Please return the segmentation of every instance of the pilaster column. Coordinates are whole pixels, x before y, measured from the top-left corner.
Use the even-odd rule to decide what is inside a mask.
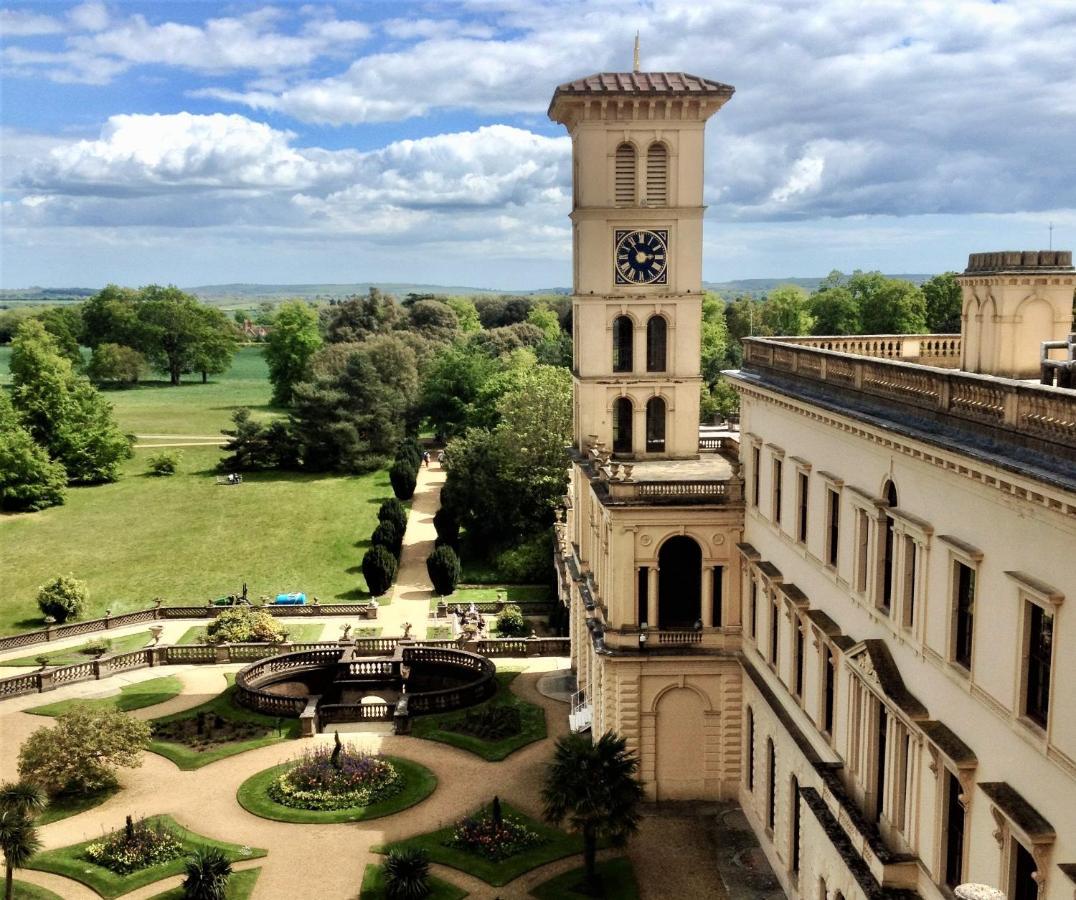
[[[658,606],[658,566],[651,566],[648,570],[648,603],[647,618],[649,627],[655,629],[659,627]]]
[[[711,565],[703,565],[702,569],[701,598],[701,620],[704,628],[713,628],[713,579],[714,567]]]

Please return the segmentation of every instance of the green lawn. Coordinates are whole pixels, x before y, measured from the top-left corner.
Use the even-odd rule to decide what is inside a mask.
[[[14,900],[64,900],[60,896],[42,887],[19,880],[14,880]]]
[[[489,700],[463,711],[415,717],[412,722],[411,736],[441,742],[468,751],[490,761],[500,761],[526,745],[545,738],[547,733],[544,709],[521,699],[511,692],[510,684],[520,673],[502,670],[497,672],[498,692]],[[522,729],[520,734],[497,741],[490,741],[449,729],[446,725],[463,719],[467,711],[484,709],[491,706],[514,706],[520,710]]]
[[[261,868],[251,868],[233,872],[229,879],[225,895],[225,900],[249,900],[253,892],[257,880],[261,872]],[[183,888],[180,886],[152,896],[149,900],[184,900],[185,896]]]
[[[597,870],[601,883],[602,893],[598,896],[612,900],[638,900],[638,887],[630,861],[626,858],[618,858],[597,863]],[[531,891],[531,895],[539,900],[592,900],[594,895],[586,893],[583,886],[584,872],[583,866],[554,877],[538,885]]]
[[[387,900],[386,885],[383,868],[377,865],[367,864],[365,868],[360,893],[360,900]],[[426,900],[460,900],[468,895],[468,892],[434,876],[429,876],[428,883],[431,892],[426,896]]]
[[[86,885],[105,898],[114,898],[172,875],[181,874],[184,869],[184,857],[178,858],[125,875],[119,875],[82,857],[85,846],[101,838],[96,837],[91,840],[61,848],[42,852],[33,857],[28,868],[69,877]],[[185,851],[192,852],[200,846],[214,846],[224,850],[232,861],[262,857],[268,854],[265,850],[212,840],[183,828],[171,816],[163,815],[146,819],[148,823],[160,822],[174,829],[180,835]]]
[[[382,802],[366,807],[355,807],[337,810],[303,810],[278,803],[266,794],[270,784],[286,770],[295,764],[295,760],[265,770],[244,781],[237,791],[237,800],[244,809],[260,817],[277,821],[304,824],[330,824],[370,820],[394,814],[415,805],[428,797],[436,789],[437,777],[427,768],[412,760],[389,756],[387,758],[404,778],[404,787],[400,792]]]
[[[427,850],[430,860],[468,873],[494,886],[502,886],[534,868],[582,851],[582,842],[580,836],[572,835],[533,819],[502,801],[502,813],[521,821],[524,825],[544,838],[544,842],[503,860],[493,861],[479,855],[445,845],[454,832],[454,823],[437,830],[386,845],[373,847],[373,851],[386,854],[392,849],[407,847],[420,847]]]
[[[0,661],[0,666],[38,666],[37,657],[48,656],[48,666],[65,666],[94,660],[96,655],[87,649],[102,640],[108,640],[112,644],[107,654],[117,654],[144,648],[152,642],[148,632],[140,632],[110,639],[107,632],[103,632],[99,639],[63,649],[54,650],[47,644],[41,645],[39,651],[33,655]]]
[[[260,723],[274,730],[262,737],[225,743],[203,752],[181,743],[155,739],[149,745],[150,750],[174,762],[182,770],[193,770],[232,755],[298,737],[299,724],[297,719],[271,717],[241,707],[233,701],[234,683],[212,700],[188,710],[155,719],[150,722],[166,722],[195,718],[201,712],[213,713],[226,720]],[[232,681],[234,676],[229,675],[227,680]],[[279,723],[281,731],[276,731]]]
[[[288,641],[293,642],[315,642],[321,640],[322,633],[325,628],[325,623],[302,623],[296,624],[288,623],[284,625],[288,633]],[[200,644],[205,633],[205,624],[188,628],[174,644]]]
[[[46,808],[36,819],[38,825],[46,825],[73,816],[102,804],[118,792],[121,787],[117,784],[112,784],[92,793],[81,793],[66,795],[61,795],[50,799]]]
[[[98,699],[80,699],[76,698],[40,706],[25,710],[28,714],[57,717],[76,708],[119,710],[125,712],[158,704],[173,698],[182,692],[182,682],[175,676],[166,676],[123,686],[118,694]]]

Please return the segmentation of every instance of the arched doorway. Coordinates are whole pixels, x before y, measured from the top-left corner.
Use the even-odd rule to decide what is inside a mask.
[[[663,694],[658,700],[656,722],[656,784],[658,800],[697,799],[703,797],[705,786],[705,746],[706,738],[704,724],[705,708],[701,697],[693,690],[686,688],[675,688]]]
[[[666,540],[659,551],[659,624],[661,628],[690,628],[701,619],[701,582],[702,552],[698,543],[690,537],[679,535]]]

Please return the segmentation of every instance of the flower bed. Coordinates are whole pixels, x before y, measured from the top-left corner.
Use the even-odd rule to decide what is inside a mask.
[[[508,815],[496,815],[486,809],[479,813],[464,818],[456,824],[446,845],[478,855],[492,861],[501,861],[543,843],[545,838],[526,826],[521,820]]]
[[[153,739],[181,744],[201,752],[229,743],[260,739],[272,733],[274,729],[267,724],[227,719],[217,713],[209,711],[201,711],[190,717],[151,723]]]
[[[473,736],[483,740],[493,742],[516,736],[522,733],[522,716],[519,708],[514,706],[488,704],[484,706],[466,711],[461,718],[448,722],[444,727],[449,730]]]
[[[309,751],[270,784],[267,793],[277,803],[294,808],[312,810],[337,810],[358,807],[368,807],[392,797],[403,789],[404,781],[392,763],[381,756],[345,748],[338,744],[335,748],[324,747]]]
[[[115,873],[124,875],[177,858],[183,854],[183,846],[178,836],[162,822],[147,823],[144,819],[136,823],[128,816],[126,827],[89,844],[83,852],[86,859]]]

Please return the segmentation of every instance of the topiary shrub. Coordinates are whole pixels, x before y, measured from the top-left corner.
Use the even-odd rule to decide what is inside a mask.
[[[547,531],[534,536],[516,547],[504,551],[497,555],[495,564],[499,577],[509,583],[543,583],[549,580],[553,556],[552,531]]]
[[[422,900],[430,895],[431,891],[429,884],[429,859],[427,851],[422,848],[401,848],[391,850],[383,866],[386,896],[392,900]]]
[[[379,508],[378,515],[378,521],[393,521],[398,527],[401,535],[405,532],[408,518],[408,511],[406,506],[399,500],[394,497],[384,501]]]
[[[206,643],[260,643],[278,642],[283,640],[284,628],[269,612],[245,607],[237,607],[224,610],[206,626]]]
[[[53,580],[40,587],[37,596],[38,606],[44,616],[51,616],[58,624],[80,616],[84,610],[87,594],[85,583],[70,576],[59,576]]]
[[[182,885],[183,897],[187,900],[226,900],[228,883],[233,868],[225,852],[217,847],[198,847],[192,856],[185,861],[185,879]]]
[[[182,452],[177,450],[173,451],[165,450],[157,454],[148,458],[149,469],[148,474],[155,476],[171,476],[176,474],[178,470]]]
[[[390,469],[389,476],[394,493],[399,500],[409,500],[413,495],[417,482],[416,467],[411,466],[408,462],[397,460]]]
[[[504,637],[525,637],[530,635],[531,629],[523,615],[519,606],[514,604],[507,604],[498,615],[496,629],[497,633]]]
[[[397,570],[397,561],[395,557],[389,550],[382,546],[374,546],[367,551],[362,560],[362,570],[370,593],[375,597],[383,595],[391,585]]]
[[[396,523],[390,520],[382,520],[372,533],[371,541],[374,546],[382,546],[389,550],[398,560],[402,548],[403,534]]]
[[[435,594],[446,596],[454,592],[459,581],[461,570],[460,560],[455,551],[449,545],[443,545],[436,548],[432,554],[427,558],[427,569],[433,585]]]
[[[452,474],[450,473],[447,478],[441,489],[440,496],[440,509],[445,510],[454,515],[457,520],[462,519],[463,505],[463,498],[462,493],[454,479]]]
[[[397,447],[395,458],[399,461],[409,462],[417,470],[421,463],[422,459],[422,450],[415,439],[411,438],[405,438]]]
[[[447,544],[458,548],[460,525],[459,520],[453,511],[442,507],[434,514],[433,523],[438,536],[438,544]]]

